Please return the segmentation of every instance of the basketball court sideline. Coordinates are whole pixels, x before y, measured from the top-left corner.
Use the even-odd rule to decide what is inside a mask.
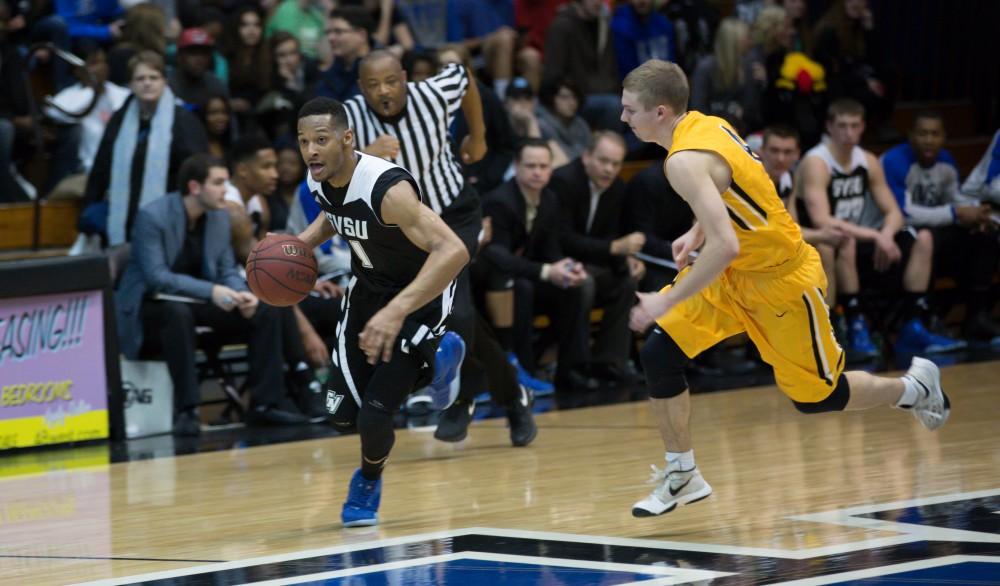
[[[693,396],[693,424],[699,466],[716,491],[710,499],[658,518],[633,519],[630,506],[651,489],[645,482],[649,464],[662,465],[662,450],[645,401],[539,415],[539,439],[527,449],[511,449],[502,419],[474,423],[468,440],[454,445],[434,441],[430,433],[400,430],[392,465],[386,474],[380,526],[370,529],[342,530],[338,517],[347,479],[357,464],[357,436],[329,438],[226,451],[110,464],[106,445],[59,453],[43,452],[4,458],[0,472],[0,581],[4,584],[552,584],[999,584],[1000,578],[1000,438],[997,433],[1000,362],[985,362],[945,368],[941,373],[955,410],[940,433],[926,432],[911,416],[894,410],[803,416],[773,386]]]

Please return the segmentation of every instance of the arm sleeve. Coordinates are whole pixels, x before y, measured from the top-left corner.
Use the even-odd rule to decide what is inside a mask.
[[[947,205],[933,206],[933,207],[917,205],[913,203],[910,191],[906,190],[904,196],[904,201],[900,206],[909,224],[916,226],[935,226],[948,225],[954,223],[954,217],[951,205]]]

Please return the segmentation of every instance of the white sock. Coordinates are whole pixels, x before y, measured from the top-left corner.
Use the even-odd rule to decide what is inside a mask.
[[[922,396],[922,390],[916,381],[911,376],[904,376],[899,378],[904,384],[904,389],[898,401],[896,402],[895,407],[905,409],[911,409]]]
[[[510,82],[510,79],[495,79],[493,83],[495,92],[497,93],[498,97],[502,100],[505,98],[506,90]]]
[[[693,449],[683,452],[666,452],[667,468],[669,470],[675,470],[688,471],[695,468],[695,463]]]

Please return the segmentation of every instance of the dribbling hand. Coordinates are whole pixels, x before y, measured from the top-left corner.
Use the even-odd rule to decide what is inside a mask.
[[[390,362],[394,345],[406,315],[397,310],[391,305],[387,305],[373,316],[367,323],[359,336],[359,346],[366,356],[369,364],[376,365],[380,359],[384,362]]]

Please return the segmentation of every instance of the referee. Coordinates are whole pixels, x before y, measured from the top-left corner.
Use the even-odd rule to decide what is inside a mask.
[[[457,234],[469,250],[470,256],[475,256],[482,227],[481,207],[477,191],[464,179],[462,163],[471,164],[483,158],[487,150],[480,92],[469,71],[461,64],[448,64],[436,75],[420,82],[409,82],[398,58],[386,51],[377,50],[362,59],[359,69],[359,84],[362,94],[344,102],[349,123],[355,134],[356,147],[363,152],[386,159],[408,170],[415,178],[428,204]],[[502,351],[489,352],[491,337],[488,331],[478,327],[467,267],[459,277],[452,316],[448,328],[459,334],[469,347],[470,355],[462,367],[462,387],[458,399],[443,416],[435,437],[444,441],[459,441],[465,438],[474,408],[474,395],[485,386],[486,378],[495,401],[507,408],[510,421],[512,443],[523,446],[534,439],[536,432],[527,392],[519,387],[514,369],[508,364]],[[469,133],[460,145],[461,161],[457,160],[451,147],[449,129],[460,108],[468,123]]]

